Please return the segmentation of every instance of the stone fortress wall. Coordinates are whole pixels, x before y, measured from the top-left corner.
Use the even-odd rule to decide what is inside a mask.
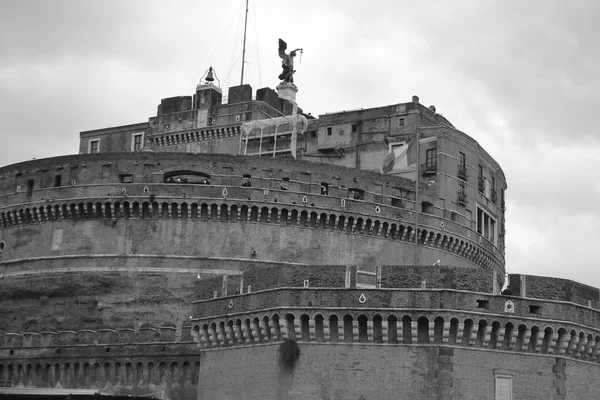
[[[315,266],[291,268],[255,267],[248,270],[244,282],[252,285],[252,293],[210,298],[220,279],[206,280],[198,283],[199,300],[194,303],[193,336],[203,350],[200,369],[199,398],[217,397],[228,398],[227,394],[242,393],[250,398],[275,397],[281,391],[292,394],[289,398],[307,399],[340,398],[391,398],[400,393],[408,398],[467,399],[492,398],[495,388],[494,375],[512,376],[514,398],[552,399],[595,399],[599,387],[593,378],[600,370],[600,298],[598,289],[569,280],[521,275],[508,276],[510,281],[518,280],[522,286],[518,289],[527,291],[527,283],[532,282],[531,292],[552,291],[550,298],[497,295],[493,293],[494,273],[451,267],[420,267],[382,266],[381,289],[358,288],[355,279],[345,280],[345,275],[355,276],[356,267],[327,267],[328,274],[315,273]],[[272,385],[282,373],[277,364],[278,348],[286,338],[298,342],[301,351],[299,360],[289,380]],[[223,371],[233,371],[234,379],[222,378]],[[245,365],[262,365],[259,370]]]
[[[176,259],[179,268],[195,268],[198,260],[217,257],[233,266],[240,260],[291,262],[325,264],[374,264],[414,263],[414,215],[415,203],[413,185],[409,180],[362,171],[295,161],[291,159],[250,158],[221,155],[131,153],[127,154],[98,154],[61,157],[18,164],[0,169],[0,236],[4,274],[35,269],[35,263],[78,258],[79,267],[99,258],[135,260],[138,266],[154,263],[157,259]],[[438,260],[445,265],[463,265],[497,271],[500,277],[504,272],[504,259],[489,242],[477,242],[477,234],[470,227],[443,217],[420,213],[418,239],[420,247],[418,264],[432,264]],[[211,185],[176,183],[177,177],[193,180],[207,179]],[[435,190],[422,184],[423,198],[436,196]],[[221,237],[218,243],[201,237]],[[350,193],[358,193],[359,199],[348,198]],[[327,194],[321,194],[322,185],[327,185]],[[246,178],[251,187],[241,186]]]

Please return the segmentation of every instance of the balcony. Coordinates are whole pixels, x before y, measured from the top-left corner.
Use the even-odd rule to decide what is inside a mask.
[[[423,176],[428,175],[436,174],[437,172],[437,163],[435,162],[426,162],[428,163],[421,164],[420,169],[421,167],[421,173]]]
[[[484,180],[480,175],[478,178],[478,190],[482,195],[484,192]]]
[[[459,165],[458,167],[458,171],[457,176],[458,178],[464,181],[467,181],[468,175],[466,165]]]
[[[497,201],[497,191],[495,189],[491,189],[491,200],[495,205]]]
[[[467,199],[467,194],[464,192],[459,191],[457,194],[457,203],[460,205],[466,206],[468,202]]]

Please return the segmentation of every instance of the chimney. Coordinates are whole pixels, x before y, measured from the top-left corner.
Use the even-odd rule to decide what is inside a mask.
[[[413,95],[412,98],[412,102],[417,103],[419,103],[419,97],[417,95]]]
[[[432,105],[428,108],[434,113],[436,113],[436,107],[433,105]]]

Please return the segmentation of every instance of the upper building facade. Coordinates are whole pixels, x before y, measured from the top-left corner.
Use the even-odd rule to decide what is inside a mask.
[[[467,264],[496,270],[499,276],[504,276],[505,254],[505,203],[506,179],[500,166],[473,138],[458,130],[432,106],[424,107],[415,95],[410,102],[374,108],[328,113],[315,118],[299,109],[295,101],[296,87],[280,86],[277,92],[269,88],[258,89],[254,96],[250,84],[230,88],[228,96],[224,99],[221,89],[209,82],[200,82],[194,95],[162,99],[155,115],[145,122],[117,127],[80,132],[80,153],[146,151],[202,154],[249,155],[268,157],[284,157],[372,172],[419,182],[418,198],[415,183],[392,184],[374,181],[340,184],[333,176],[319,183],[327,195],[372,203],[384,213],[376,213],[418,230],[417,244],[429,245],[442,251],[412,249],[406,253],[416,253],[412,261],[407,257],[400,258],[404,263],[457,265],[463,262],[448,256],[449,252],[463,248],[478,260]],[[293,192],[303,181],[281,173],[279,179],[289,181],[285,185]]]

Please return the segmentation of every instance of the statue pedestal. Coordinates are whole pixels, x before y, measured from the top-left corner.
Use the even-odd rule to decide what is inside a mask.
[[[298,92],[298,88],[292,83],[287,82],[283,82],[276,87],[279,97],[289,101],[294,104],[294,109],[293,114],[296,114],[297,112],[296,93]]]

